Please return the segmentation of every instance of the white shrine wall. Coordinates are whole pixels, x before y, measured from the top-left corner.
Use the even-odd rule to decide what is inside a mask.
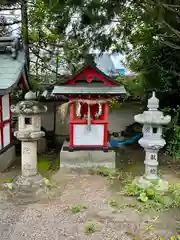
[[[6,169],[12,164],[15,159],[15,148],[12,144],[12,128],[10,108],[10,98],[9,94],[1,96],[0,97],[0,172],[2,172]]]
[[[10,105],[10,101],[9,94],[2,96],[0,96],[0,106],[2,110],[0,114],[0,149],[2,149],[6,147],[10,144],[12,143],[11,135],[12,137],[11,122]]]
[[[102,124],[92,124],[91,127],[91,131],[88,131],[87,126],[88,125],[80,124],[74,124],[73,131],[73,136],[74,142],[72,143],[76,146],[96,145],[102,146],[104,142],[104,125]]]

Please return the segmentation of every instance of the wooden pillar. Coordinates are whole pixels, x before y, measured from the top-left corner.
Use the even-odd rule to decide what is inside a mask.
[[[9,93],[9,115],[10,119],[9,123],[10,127],[10,145],[12,142],[12,118],[11,105],[11,97]]]
[[[2,110],[3,112],[2,100],[2,96],[0,96],[0,130],[1,144],[1,150],[4,146],[4,142],[3,131],[3,114]]]
[[[74,118],[74,106],[73,102],[71,103],[70,104],[70,117],[69,130],[69,134],[70,138],[69,147],[72,147],[73,145],[74,132],[73,131],[73,123],[72,122]]]
[[[104,106],[104,147],[107,147],[108,145],[108,103],[105,103]]]

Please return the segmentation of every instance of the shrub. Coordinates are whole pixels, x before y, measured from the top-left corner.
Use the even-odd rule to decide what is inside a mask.
[[[85,224],[84,228],[84,232],[87,233],[94,233],[96,230],[96,223],[91,220],[88,220]]]

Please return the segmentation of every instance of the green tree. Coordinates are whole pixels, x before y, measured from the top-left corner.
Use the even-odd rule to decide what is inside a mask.
[[[170,58],[169,55],[172,48],[177,50],[179,43],[179,8],[178,1],[173,0],[151,1],[152,0],[130,1],[125,0],[119,1],[109,1],[93,0],[89,1],[79,0],[60,1],[52,0],[43,0],[31,1],[29,0],[27,4],[28,20],[23,23],[23,35],[28,28],[28,34],[24,38],[30,50],[31,72],[35,81],[39,81],[51,79],[60,79],[63,74],[62,69],[66,69],[66,73],[71,74],[81,67],[85,57],[90,47],[98,47],[102,51],[111,47],[114,51],[118,51],[126,53],[132,70],[141,73],[141,79],[144,78],[144,88],[149,89],[176,88],[178,85],[178,78],[179,74],[178,65],[174,63],[178,54],[172,50]],[[161,51],[165,52],[168,56],[168,61],[164,63]],[[104,27],[113,22],[115,24],[106,32]],[[173,67],[167,69],[167,65],[173,60]],[[26,1],[18,0],[21,4]],[[177,79],[172,81],[172,76]],[[69,25],[72,21],[70,30]],[[48,74],[52,74],[51,78]],[[22,14],[23,19],[25,14]]]
[[[116,30],[116,34],[121,37],[120,45],[116,45],[117,48],[122,49],[126,52],[132,70],[139,73],[139,74],[143,80],[143,84],[144,92],[148,92],[156,89],[157,94],[160,99],[160,107],[164,109],[165,113],[171,114],[172,118],[171,125],[166,133],[166,137],[168,141],[167,149],[168,153],[172,155],[176,158],[179,158],[180,140],[179,129],[180,119],[179,115],[180,95],[180,53],[179,49],[180,45],[180,25],[179,27],[180,17],[179,11],[180,7],[180,1],[167,1],[147,1],[139,5],[139,8],[132,5],[126,8],[127,14],[122,16],[121,23]]]

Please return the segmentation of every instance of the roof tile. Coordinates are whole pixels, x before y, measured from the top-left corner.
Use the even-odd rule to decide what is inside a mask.
[[[19,79],[20,75],[25,63],[25,57],[24,52],[19,52],[17,59],[13,59],[11,55],[12,54],[4,53],[0,53],[0,94],[3,94],[3,91],[5,91],[12,87]]]
[[[106,86],[102,87],[96,86],[98,87],[84,86],[55,86],[53,91],[52,94],[86,94],[120,94],[126,94],[126,90],[125,90],[124,86]]]

